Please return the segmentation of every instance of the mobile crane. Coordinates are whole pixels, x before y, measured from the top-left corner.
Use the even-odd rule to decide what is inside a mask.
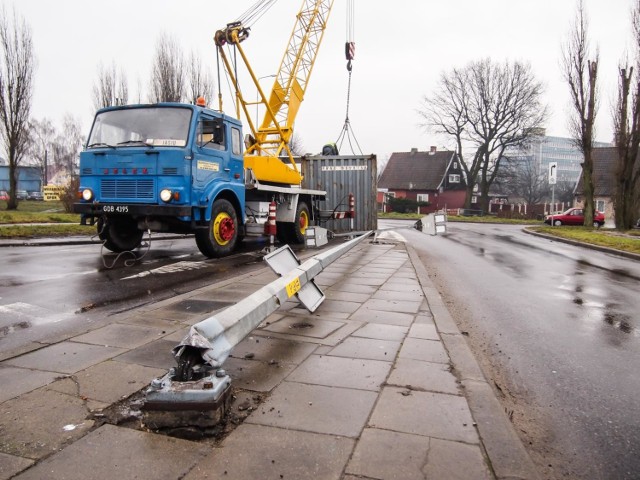
[[[114,252],[130,251],[140,246],[144,232],[194,233],[197,246],[205,256],[212,258],[231,254],[241,237],[265,235],[270,203],[275,202],[279,238],[289,243],[303,242],[306,229],[316,218],[316,202],[324,198],[327,192],[302,188],[302,177],[289,148],[294,122],[304,96],[333,4],[333,0],[304,0],[269,96],[265,95],[241,45],[249,36],[249,28],[240,21],[231,23],[215,33],[214,42],[235,90],[236,118],[223,114],[222,97],[219,93],[219,110],[208,108],[199,100],[196,104],[166,103],[109,107],[97,111],[86,146],[80,156],[80,201],[74,204],[74,211],[81,214],[81,224],[97,224],[98,234],[105,247]],[[259,127],[254,124],[248,111],[248,106],[257,104],[244,99],[233,65],[224,48],[234,49],[240,56],[264,106],[265,115]],[[244,141],[246,149],[243,154],[241,110],[252,133]]]

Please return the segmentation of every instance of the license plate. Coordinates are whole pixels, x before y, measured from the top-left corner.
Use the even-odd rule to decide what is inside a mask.
[[[103,213],[117,213],[124,214],[129,213],[129,206],[127,205],[103,205],[102,208]]]

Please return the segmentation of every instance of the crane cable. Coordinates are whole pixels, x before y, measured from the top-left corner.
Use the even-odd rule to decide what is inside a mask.
[[[355,57],[355,48],[354,7],[354,0],[347,0],[347,18],[345,52],[345,56],[347,61],[348,81],[345,122],[335,144],[340,150],[345,139],[347,139],[353,155],[355,154],[352,141],[353,140],[361,156],[362,151],[351,126],[349,116],[350,96],[351,90],[352,68],[352,61]]]
[[[277,0],[259,0],[254,4],[233,23],[241,23],[247,30],[254,24],[275,4]],[[231,85],[231,81],[227,72],[222,69],[225,77],[234,109],[237,111],[238,107],[236,100],[235,91],[239,90],[240,86],[239,83],[235,88]],[[218,100],[220,111],[222,111],[222,86],[220,74],[221,71],[219,53],[216,48],[217,66],[218,96]],[[235,71],[236,80],[238,80],[236,49],[227,44],[227,51],[232,61],[233,67]]]

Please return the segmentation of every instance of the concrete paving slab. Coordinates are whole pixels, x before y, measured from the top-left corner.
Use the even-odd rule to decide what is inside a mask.
[[[386,384],[390,385],[418,390],[445,393],[456,395],[460,395],[461,393],[459,384],[447,365],[433,363],[416,360],[402,358],[398,358]]]
[[[345,313],[350,314],[354,312],[360,308],[361,304],[357,302],[325,299],[318,309],[316,313],[320,315],[327,315],[331,316],[335,312],[341,312]]]
[[[353,320],[365,322],[374,323],[393,325],[404,326],[408,327],[413,323],[414,315],[400,312],[394,312],[374,310],[360,308],[353,314],[349,318]]]
[[[397,341],[375,339],[355,337],[348,337],[341,343],[331,350],[330,355],[344,357],[362,359],[380,360],[389,362],[393,362],[400,347],[401,343]]]
[[[230,376],[235,387],[257,392],[268,392],[274,389],[278,385],[296,368],[296,364],[286,363],[274,363],[236,358],[228,358],[224,364],[224,368]]]
[[[3,403],[0,412],[0,452],[12,455],[34,459],[39,459],[50,455],[66,445],[85,435],[93,427],[93,421],[85,419],[90,412],[87,403],[79,397],[64,394],[50,390],[44,387]],[[56,478],[48,475],[39,478]]]
[[[371,299],[362,304],[363,309],[382,311],[398,312],[414,314],[419,311],[421,303],[420,301],[416,302],[400,300]]]
[[[64,373],[72,374],[125,352],[122,348],[98,346],[67,341],[40,349],[40,350],[12,359],[6,361],[6,364],[20,367]]]
[[[346,469],[346,473],[374,478],[382,480],[425,480],[422,468],[427,462],[431,440],[427,437],[369,428],[365,428]],[[448,479],[447,475],[438,477],[426,477],[437,479]]]
[[[380,390],[386,379],[393,363],[383,361],[347,358],[313,354],[292,373],[286,380],[302,383],[376,391]]]
[[[410,391],[394,387],[384,387],[368,424],[370,427],[469,443],[478,444],[479,440],[465,397],[438,393]]]
[[[210,289],[204,292],[191,296],[195,300],[215,300],[229,302],[236,302],[242,300],[256,291],[261,287],[253,284],[246,284],[242,282],[223,286],[218,288]]]
[[[371,295],[364,293],[355,293],[351,292],[337,291],[332,289],[325,292],[326,298],[330,300],[342,300],[352,302],[363,302],[369,299]]]
[[[242,424],[223,443],[221,448],[215,449],[186,476],[183,480],[218,479],[241,480],[254,479],[290,479],[338,480],[353,448],[354,441],[347,438],[254,425]]]
[[[431,439],[428,460],[424,468],[424,478],[455,480],[489,480],[494,478],[489,469],[481,450],[480,446],[448,441],[437,439]]]
[[[450,361],[446,351],[441,342],[437,341],[417,339],[418,338],[406,338],[400,351],[399,358],[404,358],[445,364],[449,364]]]
[[[109,404],[119,401],[144,388],[155,378],[165,374],[166,369],[152,368],[134,364],[130,364],[114,361],[106,361],[77,373],[71,378],[67,378],[56,381],[46,388],[71,395],[76,395]]]
[[[17,474],[33,465],[34,461],[29,459],[0,453],[0,480],[8,480]]]
[[[169,480],[180,479],[210,452],[211,447],[174,438],[108,425],[104,425],[53,456],[45,460],[18,476],[15,480],[40,480],[46,478],[72,480],[104,480],[123,479],[156,480],[160,478]]]
[[[147,343],[156,339],[161,335],[163,330],[160,328],[148,327],[126,324],[114,323],[85,334],[74,337],[71,340],[76,342],[115,347],[128,348],[134,348]]]
[[[277,362],[281,364],[286,363],[299,364],[311,354],[317,346],[313,344],[252,335],[247,337],[236,346],[232,351],[230,357],[243,359],[244,358],[258,360],[264,362]]]
[[[295,316],[286,316],[276,322],[263,327],[259,330],[280,333],[294,334],[295,335],[316,338],[325,338],[332,333],[346,324],[345,322],[340,322],[311,317],[302,318]]]
[[[432,314],[421,309],[421,310],[418,315],[416,315],[414,323],[419,324],[428,324],[435,325]]]
[[[365,285],[358,283],[353,282],[348,279],[344,281],[336,284],[331,287],[332,290],[337,291],[368,294],[372,294],[378,290],[378,286],[369,285]]]
[[[162,339],[150,343],[129,351],[114,358],[115,361],[127,363],[133,363],[150,367],[166,369],[176,366],[176,361],[171,350],[177,345],[177,341]]]
[[[246,423],[272,426],[293,430],[297,430],[356,438],[359,436],[372,410],[377,397],[377,392],[313,385],[309,385],[285,381],[274,390],[269,399],[245,420]]]
[[[147,327],[154,328],[159,330],[159,336],[170,334],[183,326],[178,320],[169,320],[155,317],[148,315],[139,314],[141,315],[133,315],[129,317],[119,319],[118,323],[135,325],[139,325]]]
[[[48,384],[54,381],[59,375],[58,373],[12,367],[10,366],[0,365],[0,384],[2,387],[0,390],[0,403]]]
[[[375,339],[397,341],[402,341],[406,336],[408,329],[407,327],[392,325],[376,324],[370,323],[363,326],[351,335],[355,337],[361,337]]]
[[[385,279],[385,280],[389,278],[393,272],[391,268],[388,271],[384,272],[365,271],[364,269],[360,269],[348,275],[351,278],[368,278]]]
[[[279,333],[270,331],[266,331],[262,329],[254,330],[254,335],[257,336],[275,338],[318,345],[335,346],[363,325],[361,322],[351,321],[347,321],[343,326],[326,337],[325,338],[321,338],[298,335],[287,333]],[[298,321],[306,321],[317,317],[315,317],[308,315],[300,315],[295,317],[300,319]]]
[[[418,292],[422,293],[422,289],[419,284],[415,281],[400,278],[396,279],[394,277],[393,281],[387,281],[384,285],[380,287],[380,290],[387,291],[410,292]]]
[[[411,328],[409,332],[408,337],[413,338],[438,341],[441,339],[434,324],[432,323],[414,323]]]
[[[382,290],[378,290],[372,297],[372,299],[381,300],[389,300],[398,302],[399,301],[417,302],[421,303],[424,299],[424,295],[418,291],[400,291]]]
[[[358,277],[351,275],[347,279],[344,283],[348,283],[356,285],[376,286],[379,287],[387,282],[387,277],[374,278],[367,276],[362,276]]]

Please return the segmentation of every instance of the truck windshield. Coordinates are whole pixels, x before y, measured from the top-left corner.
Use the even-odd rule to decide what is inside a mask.
[[[136,145],[163,146],[171,146],[184,147],[187,143],[191,114],[191,110],[187,108],[155,107],[135,108],[102,112],[96,116],[86,148],[120,147]]]

